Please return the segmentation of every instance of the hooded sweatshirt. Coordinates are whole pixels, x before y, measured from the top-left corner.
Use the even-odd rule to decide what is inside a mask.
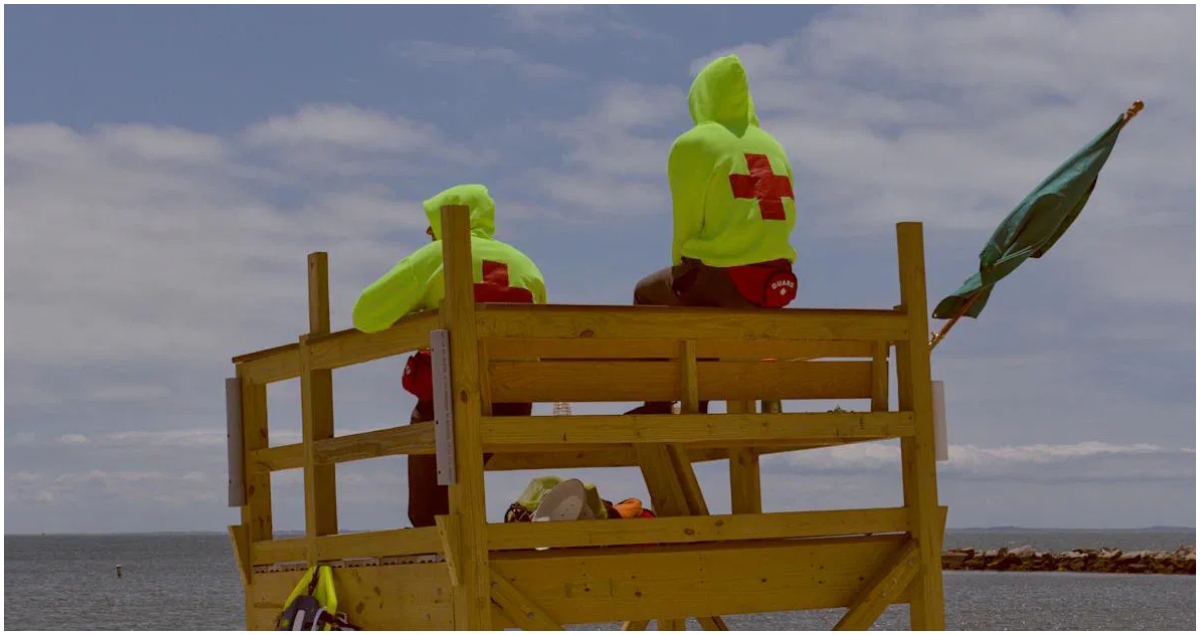
[[[797,253],[788,241],[796,220],[792,170],[784,149],[772,136],[760,128],[744,69],[737,56],[729,55],[711,62],[696,76],[687,98],[694,127],[674,140],[668,163],[668,174],[673,203],[674,231],[672,250],[673,264],[679,264],[684,256],[715,267],[732,267],[784,259],[794,262]]]
[[[437,308],[444,297],[443,260],[441,237],[440,208],[445,205],[465,205],[469,208],[473,265],[477,301],[530,301],[542,304],[546,303],[545,279],[535,264],[516,248],[494,239],[495,225],[495,203],[484,186],[471,184],[452,187],[425,201],[423,206],[433,233],[434,240],[399,262],[386,274],[365,289],[354,306],[353,321],[355,328],[368,333],[386,330],[400,318],[412,312]],[[511,300],[508,296],[525,296],[525,299]],[[519,290],[527,291],[509,294],[505,292]]]

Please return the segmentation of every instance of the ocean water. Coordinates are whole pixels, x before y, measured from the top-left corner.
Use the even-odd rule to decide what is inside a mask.
[[[244,618],[240,584],[227,537],[213,534],[105,536],[5,536],[4,627],[11,630],[241,630]],[[1196,630],[1196,584],[1194,576],[1053,573],[945,572],[947,628],[957,630]],[[970,530],[947,532],[946,547],[967,546],[986,548],[1027,545],[1043,550],[1101,547],[1165,550],[1195,544],[1195,532]],[[841,615],[841,610],[727,617],[733,630],[828,630]],[[874,628],[889,630],[908,629],[907,606],[890,607]],[[611,630],[615,623],[571,630]],[[117,580],[114,567],[122,564],[124,576]],[[689,631],[699,627],[691,621]]]

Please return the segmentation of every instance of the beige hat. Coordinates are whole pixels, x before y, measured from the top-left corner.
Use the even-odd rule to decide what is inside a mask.
[[[533,513],[531,521],[535,522],[573,520],[590,520],[596,517],[586,501],[586,492],[584,484],[578,479],[567,479],[558,484],[543,496],[537,508]]]

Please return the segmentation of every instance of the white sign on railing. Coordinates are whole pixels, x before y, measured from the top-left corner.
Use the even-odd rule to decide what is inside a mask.
[[[437,470],[437,481],[439,485],[448,486],[456,483],[456,468],[453,423],[453,404],[449,332],[444,329],[430,330],[433,383],[433,395],[435,419],[435,447]]]
[[[240,507],[246,504],[244,481],[244,464],[242,458],[244,444],[242,423],[241,382],[239,378],[226,378],[225,385],[227,408],[228,487],[228,507]]]
[[[935,461],[942,462],[948,460],[948,444],[945,399],[944,381],[932,381],[933,410],[935,451]]]

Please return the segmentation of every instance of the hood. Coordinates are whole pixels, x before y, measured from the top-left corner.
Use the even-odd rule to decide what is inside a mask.
[[[495,205],[485,186],[477,184],[468,184],[452,187],[423,202],[423,206],[435,239],[441,239],[440,208],[445,205],[466,205],[469,209],[471,235],[478,237],[491,239],[495,231],[495,221],[494,217]]]
[[[707,65],[697,76],[693,82],[688,95],[689,110],[693,121],[696,125],[713,122],[729,125],[759,125],[749,88],[747,75],[737,55],[729,55],[717,59]]]

